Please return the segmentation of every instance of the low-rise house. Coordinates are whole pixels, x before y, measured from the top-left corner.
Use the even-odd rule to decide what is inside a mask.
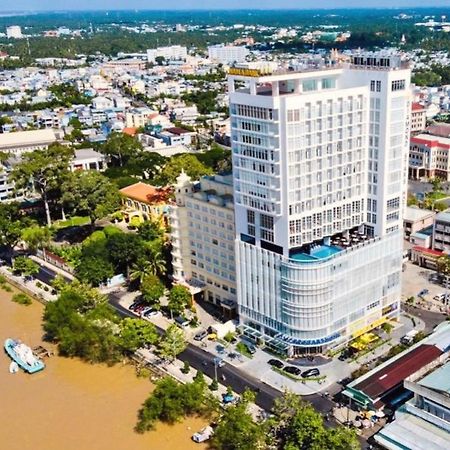
[[[120,192],[123,198],[125,220],[129,222],[134,217],[138,217],[141,221],[150,220],[161,218],[165,221],[172,203],[172,189],[168,187],[163,188],[159,187],[155,187],[142,182],[139,182],[121,189]]]
[[[0,134],[0,151],[16,156],[20,156],[22,153],[37,150],[47,149],[49,145],[57,141],[57,137],[53,129],[44,129],[42,130],[23,131],[17,132]]]
[[[104,155],[96,151],[91,148],[85,149],[79,149],[75,150],[75,154],[74,158],[71,163],[69,168],[73,172],[77,170],[87,170],[104,171],[107,167],[106,159]]]
[[[433,225],[436,214],[434,211],[427,210],[416,207],[407,207],[404,212],[403,220],[404,234],[405,239],[407,239],[413,234],[423,229]]]

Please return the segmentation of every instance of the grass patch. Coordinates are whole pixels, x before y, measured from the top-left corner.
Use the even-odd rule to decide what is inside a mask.
[[[272,370],[282,375],[295,381],[302,381],[302,378],[290,373],[286,372],[283,370],[272,366]]]
[[[86,225],[90,223],[90,221],[89,217],[79,216],[75,216],[71,218],[66,220],[61,220],[54,223],[54,228],[59,229],[64,228],[72,226],[81,226]]]
[[[16,293],[18,294],[14,294],[12,298],[12,301],[19,304],[27,306],[32,304],[32,301],[30,297],[23,293]]]
[[[12,287],[7,284],[1,284],[0,287],[5,291],[11,293],[9,292],[13,292],[13,291]]]
[[[433,201],[435,201],[443,199],[448,197],[449,195],[441,191],[435,191],[427,194],[426,197],[427,198]]]
[[[248,350],[244,343],[240,342],[236,345],[236,350],[243,355],[251,359],[253,358],[253,356]]]

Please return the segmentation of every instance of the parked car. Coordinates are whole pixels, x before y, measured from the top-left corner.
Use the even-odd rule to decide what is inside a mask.
[[[139,312],[141,316],[145,316],[148,312],[152,311],[152,308],[149,306],[144,306]]]
[[[143,314],[145,318],[155,317],[159,315],[160,313],[161,312],[153,309],[151,309],[149,310]]]
[[[133,311],[139,306],[142,304],[139,302],[133,302],[129,307],[130,310]]]
[[[213,359],[215,365],[220,368],[224,366],[225,365],[225,361],[222,359],[218,357],[215,357],[214,360]]]
[[[216,346],[216,350],[219,354],[223,354],[227,351],[226,350],[224,346],[220,344],[219,344],[217,345]]]
[[[198,332],[194,335],[194,340],[198,341],[202,341],[208,334],[209,333],[205,330],[202,330]]]
[[[252,344],[245,342],[244,343],[244,344],[250,354],[255,354],[256,352],[256,347]]]
[[[422,289],[418,294],[419,297],[423,297],[425,295],[429,294],[429,290],[427,289]]]
[[[270,359],[268,362],[268,364],[279,369],[281,369],[285,366],[284,365],[281,361],[274,359]]]
[[[182,316],[179,316],[175,318],[175,323],[179,326],[184,328],[188,326],[190,322],[188,319]]]
[[[192,435],[192,440],[197,443],[201,443],[206,441],[210,439],[212,436],[214,432],[213,428],[210,426],[206,426],[198,432],[194,433],[193,437]]]
[[[315,368],[311,368],[313,369],[309,369],[303,372],[302,375],[303,378],[315,377],[320,376],[320,372],[319,369]]]
[[[283,369],[285,372],[298,376],[301,374],[301,370],[297,367],[293,366],[285,366]]]

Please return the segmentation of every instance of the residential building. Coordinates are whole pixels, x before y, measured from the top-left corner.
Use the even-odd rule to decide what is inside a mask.
[[[19,156],[23,153],[47,148],[51,144],[57,142],[57,137],[54,130],[50,129],[44,129],[42,130],[23,131],[19,132],[7,133],[0,134],[0,151],[2,152],[9,153],[14,156]]]
[[[406,449],[417,450],[437,450],[450,449],[450,360],[449,355],[450,343],[448,338],[443,337],[440,346],[444,352],[438,357],[412,373],[404,379],[404,388],[412,394],[413,398],[409,400],[395,412],[395,420],[383,427],[374,437],[376,442],[384,448],[391,450],[402,450]],[[449,328],[449,324],[443,324],[438,327],[438,332]]]
[[[426,126],[426,108],[419,103],[413,101],[411,108],[411,121],[410,130],[411,134],[421,133],[425,130]]]
[[[195,122],[199,115],[198,110],[196,105],[189,106],[185,105],[180,105],[178,106],[173,106],[170,111],[170,116],[171,120],[175,121],[179,121],[185,123],[190,123]]]
[[[446,211],[438,213],[435,217],[433,233],[433,250],[443,251],[446,253],[450,253],[450,212]]]
[[[406,203],[406,193],[410,103],[410,70],[399,58],[374,54],[357,54],[350,63],[314,71],[276,73],[272,75],[230,72],[229,81],[236,233],[237,294],[240,325],[245,335],[275,350],[294,356],[306,353],[320,353],[345,343],[387,320],[398,318],[400,310],[402,254],[402,211]]]
[[[166,223],[166,219],[172,202],[170,198],[172,191],[170,188],[158,188],[142,182],[139,182],[121,189],[120,190],[123,200],[125,220],[129,222],[134,217],[138,217],[141,221],[161,219]]]
[[[8,26],[6,29],[6,37],[10,39],[22,39],[23,37],[22,31],[20,26],[14,25],[12,26]]]
[[[217,63],[228,65],[235,63],[239,63],[244,62],[246,58],[249,53],[249,51],[246,47],[229,45],[214,45],[208,47],[208,56],[211,61]]]
[[[431,226],[433,226],[436,213],[433,211],[422,209],[418,207],[407,207],[404,212],[403,223],[404,237],[409,238],[413,234]]]
[[[183,46],[175,45],[173,46],[159,47],[155,49],[147,49],[147,58],[149,63],[155,63],[157,58],[161,57],[168,61],[174,60],[175,61],[183,61],[187,59],[187,48]]]
[[[193,182],[183,171],[177,179],[175,187],[176,205],[171,210],[170,220],[171,230],[173,274],[175,282],[189,285],[193,290],[193,294],[198,294],[206,300],[222,307],[231,315],[236,306],[236,285],[234,241],[235,237],[233,194],[233,180],[231,175],[220,175],[202,177],[199,182]]]
[[[69,167],[71,171],[82,170],[87,170],[104,171],[107,167],[105,155],[102,154],[96,151],[91,148],[85,149],[78,149],[74,151],[75,155]]]
[[[419,134],[410,138],[409,167],[409,177],[415,179],[419,179],[423,177],[432,178],[437,177],[450,182],[450,161],[449,156],[450,142],[450,138],[437,136],[426,134]]]

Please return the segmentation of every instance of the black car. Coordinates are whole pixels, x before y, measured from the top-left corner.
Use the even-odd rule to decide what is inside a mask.
[[[198,332],[197,332],[194,337],[194,340],[198,341],[202,341],[208,334],[209,333],[205,330],[203,330]]]
[[[315,368],[314,368],[307,370],[302,373],[302,377],[304,378],[315,377],[320,376],[320,372],[319,369]]]
[[[287,366],[282,369],[286,372],[297,376],[301,374],[301,370],[297,367],[293,366]]]
[[[130,310],[133,311],[139,306],[143,303],[140,302],[133,302],[129,307]]]
[[[284,365],[281,361],[274,359],[270,359],[268,362],[268,364],[279,369],[282,369]]]

